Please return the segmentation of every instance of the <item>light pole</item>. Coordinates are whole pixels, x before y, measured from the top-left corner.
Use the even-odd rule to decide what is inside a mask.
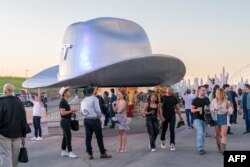
[[[26,80],[28,77],[28,73],[29,69],[27,69],[25,70],[26,74]]]

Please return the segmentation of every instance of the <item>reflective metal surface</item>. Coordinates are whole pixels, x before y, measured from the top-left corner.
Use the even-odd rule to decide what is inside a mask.
[[[146,33],[141,26],[133,22],[126,20],[114,18],[99,18],[85,22],[81,22],[70,25],[66,31],[63,41],[63,48],[61,53],[59,66],[53,67],[42,72],[32,77],[24,82],[22,86],[29,88],[45,87],[74,86],[85,86],[91,83],[101,86],[152,86],[164,83],[174,84],[182,79],[185,74],[185,66],[181,60],[170,56],[152,54],[150,43]]]
[[[71,44],[65,44],[63,47],[63,56],[65,61],[67,58],[68,49],[73,47],[72,46]]]

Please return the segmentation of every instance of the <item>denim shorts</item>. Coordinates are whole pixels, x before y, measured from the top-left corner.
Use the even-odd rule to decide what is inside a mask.
[[[217,114],[217,120],[215,122],[215,126],[218,126],[227,125],[227,115],[223,114]]]

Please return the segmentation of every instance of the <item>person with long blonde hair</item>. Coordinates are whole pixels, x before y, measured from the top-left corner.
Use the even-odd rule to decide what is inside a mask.
[[[116,114],[115,117],[117,122],[119,122],[118,124],[118,128],[119,136],[118,134],[119,140],[119,145],[118,152],[123,153],[127,151],[126,145],[127,143],[127,135],[126,131],[129,130],[127,118],[127,107],[126,96],[124,92],[120,91],[117,94],[117,100],[112,103],[113,109],[114,110]]]
[[[213,114],[213,116],[215,123],[215,127],[216,141],[218,148],[219,152],[223,154],[226,148],[227,139],[227,135],[228,125],[227,126],[228,120],[228,116],[232,114],[233,113],[233,109],[231,105],[230,101],[227,100],[227,96],[225,91],[223,91],[225,90],[220,88],[216,90],[216,96],[213,100],[210,106],[210,109]]]

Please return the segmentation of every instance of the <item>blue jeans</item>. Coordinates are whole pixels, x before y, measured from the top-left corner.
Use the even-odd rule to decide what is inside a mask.
[[[244,116],[246,127],[246,132],[250,132],[250,109],[245,109],[244,112]]]
[[[33,135],[36,137],[40,136],[38,137],[42,137],[41,121],[41,116],[33,116],[33,122],[35,134]]]
[[[185,109],[186,117],[188,125],[190,128],[193,124],[193,120],[194,122],[193,117],[193,112],[192,114],[191,109]]]
[[[207,125],[205,121],[199,119],[195,119],[194,122],[194,126],[196,127],[197,131],[197,148],[200,150],[204,150],[205,144],[205,137],[206,129]]]

